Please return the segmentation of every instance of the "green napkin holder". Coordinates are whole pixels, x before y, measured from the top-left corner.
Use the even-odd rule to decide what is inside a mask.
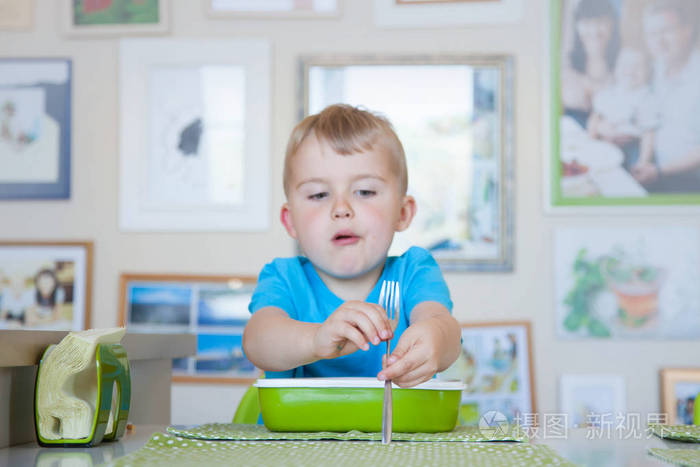
[[[34,398],[34,415],[35,427],[38,443],[44,447],[90,447],[98,445],[103,441],[114,441],[123,436],[125,431],[130,407],[131,387],[129,364],[125,349],[119,344],[97,344],[95,356],[97,387],[94,415],[90,431],[87,437],[75,439],[46,439],[39,431],[39,415],[37,409],[39,383],[46,358],[55,346],[49,346],[42,356],[37,373]],[[106,431],[111,420],[110,432]],[[113,396],[117,400],[113,408]],[[59,388],[50,388],[54,391],[62,390]],[[116,394],[113,393],[116,388]]]

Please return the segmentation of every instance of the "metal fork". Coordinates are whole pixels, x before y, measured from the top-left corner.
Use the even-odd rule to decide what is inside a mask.
[[[390,281],[384,280],[380,291],[379,304],[386,310],[393,329],[397,328],[400,312],[400,290],[398,281]],[[391,443],[392,431],[393,405],[391,380],[386,380],[384,387],[383,412],[382,415],[382,444],[387,444]],[[386,357],[387,365],[390,354],[390,343],[391,339],[386,340]]]

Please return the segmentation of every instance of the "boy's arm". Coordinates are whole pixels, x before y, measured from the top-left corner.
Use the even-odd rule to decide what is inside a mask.
[[[411,313],[411,324],[401,336],[397,345],[389,358],[389,366],[379,373],[378,378],[382,380],[390,379],[401,387],[411,387],[432,378],[435,373],[447,369],[458,357],[461,350],[461,329],[459,324],[443,304],[432,301],[425,301],[415,306]]]

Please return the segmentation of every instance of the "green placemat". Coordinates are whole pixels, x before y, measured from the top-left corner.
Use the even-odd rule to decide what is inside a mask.
[[[673,425],[649,424],[650,430],[656,435],[662,438],[690,442],[700,442],[700,426],[694,425]]]
[[[248,424],[231,424],[213,423],[195,426],[171,426],[167,428],[168,433],[185,438],[205,440],[332,440],[381,441],[381,432],[370,432],[352,431],[343,433],[333,432],[272,432],[262,425]],[[528,440],[524,430],[515,424],[481,431],[478,427],[457,426],[453,431],[440,433],[392,433],[392,441],[469,442],[510,441],[524,442]]]
[[[485,467],[532,466],[574,466],[547,446],[524,443],[474,443],[468,444],[449,442],[421,443],[392,443],[384,446],[379,442],[291,441],[212,441],[185,439],[166,434],[155,433],[144,447],[109,464],[116,466],[165,465],[169,467],[183,465],[292,466],[331,466],[335,467],[394,466],[399,467],[477,465]]]
[[[675,465],[687,467],[700,467],[700,450],[694,449],[673,449],[653,448],[649,448],[648,452],[653,456]]]

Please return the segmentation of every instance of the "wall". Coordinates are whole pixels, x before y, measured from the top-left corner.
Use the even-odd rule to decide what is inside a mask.
[[[257,274],[264,263],[274,256],[293,255],[294,248],[276,219],[282,202],[281,169],[286,136],[296,121],[297,109],[297,58],[302,54],[327,53],[364,54],[444,54],[503,53],[515,56],[516,96],[515,272],[508,274],[447,274],[455,304],[455,316],[461,321],[526,320],[532,321],[537,402],[539,412],[557,412],[558,378],[561,373],[620,373],[626,377],[628,412],[659,412],[658,369],[662,366],[697,366],[699,342],[635,341],[562,341],[555,337],[551,256],[551,233],[554,226],[678,224],[697,221],[684,216],[653,218],[614,215],[609,217],[548,216],[543,209],[543,161],[548,149],[543,135],[546,58],[545,34],[548,28],[548,0],[526,0],[527,9],[520,24],[413,30],[378,29],[373,25],[371,0],[346,0],[341,20],[214,20],[207,18],[201,1],[174,0],[170,38],[267,38],[273,43],[270,186],[272,205],[270,212],[272,228],[264,233],[121,233],[118,228],[118,161],[119,149],[118,40],[114,38],[74,39],[63,36],[59,26],[59,1],[37,0],[34,30],[20,33],[0,32],[0,57],[70,57],[73,61],[73,147],[72,192],[70,201],[0,202],[1,239],[92,239],[95,243],[94,267],[93,326],[113,326],[117,323],[118,279],[120,272],[156,272],[218,274]],[[230,420],[244,387],[176,385],[173,389],[174,423],[193,423]]]

